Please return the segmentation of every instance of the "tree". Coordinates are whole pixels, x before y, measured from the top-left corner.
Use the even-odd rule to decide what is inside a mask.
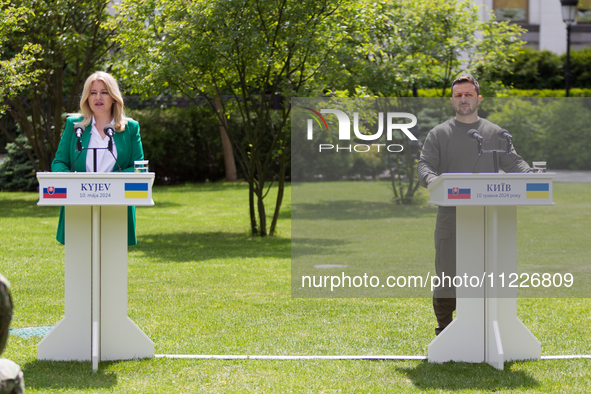
[[[447,0],[428,2],[413,0],[400,0],[395,2],[384,0],[376,4],[371,15],[367,15],[360,23],[372,25],[365,29],[356,29],[357,35],[352,38],[356,48],[354,53],[346,46],[339,53],[339,58],[345,60],[347,75],[345,85],[332,81],[338,88],[346,88],[352,92],[360,85],[367,88],[370,94],[386,97],[406,97],[420,88],[440,88],[442,98],[454,79],[461,73],[470,73],[483,81],[483,85],[493,83],[491,72],[505,68],[513,62],[523,43],[518,37],[524,30],[518,25],[496,21],[492,12],[485,23],[481,20],[479,7],[469,1]]]
[[[12,95],[7,100],[8,108],[7,113],[13,117],[26,137],[38,161],[30,154],[30,159],[36,171],[49,171],[58,145],[63,127],[63,116],[65,112],[75,112],[78,108],[78,100],[84,80],[100,63],[114,45],[110,40],[114,31],[104,30],[103,25],[107,18],[108,0],[68,0],[55,2],[51,0],[18,0],[11,2],[27,13],[28,19],[7,41],[7,47],[14,52],[22,52],[34,48],[38,49],[35,62],[31,64],[39,78],[33,81],[18,95]],[[4,130],[11,141],[16,141],[15,136]]]
[[[284,193],[285,171],[290,155],[290,107],[285,100],[291,96],[308,94],[320,69],[342,42],[345,30],[341,20],[347,19],[339,11],[344,10],[339,0],[197,0],[184,2],[147,0],[141,2],[125,1],[120,8],[117,26],[119,33],[118,40],[125,54],[125,61],[118,69],[143,93],[161,92],[165,89],[182,93],[190,97],[205,96],[214,109],[218,100],[217,112],[221,125],[225,127],[224,117],[239,115],[242,127],[227,131],[238,161],[249,184],[249,204],[251,232],[262,236],[274,234]],[[267,225],[265,199],[275,180],[279,186],[271,223]],[[228,96],[232,99],[219,100]]]
[[[18,53],[5,46],[5,42],[15,33],[23,30],[22,26],[31,15],[31,11],[27,8],[21,7],[16,8],[6,0],[0,0],[0,117],[3,116],[8,108],[6,102],[12,99],[38,78],[39,71],[33,70],[33,65],[35,61],[35,56],[41,48],[37,45],[24,45]],[[9,139],[27,153],[30,160],[34,161],[31,151],[26,148],[24,144],[17,140],[0,125],[3,131]]]
[[[377,3],[371,16],[364,19],[362,23],[371,25],[369,29],[357,29],[361,34],[351,36],[355,44],[354,48],[344,47],[339,56],[346,65],[347,78],[341,75],[330,83],[334,86],[347,89],[352,92],[358,90],[359,85],[365,87],[368,96],[391,97],[417,96],[417,88],[440,88],[440,96],[444,97],[452,82],[459,75],[465,73],[471,74],[481,82],[483,95],[494,95],[502,86],[494,79],[494,74],[511,63],[523,43],[517,38],[523,30],[519,26],[497,21],[491,13],[487,22],[481,21],[479,8],[469,1],[448,0],[436,1],[401,0],[397,1],[382,1]],[[401,203],[410,203],[419,185],[416,175],[417,154],[413,154],[415,148],[406,137],[395,142],[404,146],[403,154],[396,154],[389,156],[393,189],[396,200]],[[344,86],[339,80],[346,81]]]

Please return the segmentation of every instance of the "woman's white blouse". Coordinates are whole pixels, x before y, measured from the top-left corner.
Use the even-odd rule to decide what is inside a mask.
[[[93,116],[91,134],[86,159],[86,172],[94,172],[94,155],[96,151],[97,163],[97,172],[112,172],[116,164],[117,152],[114,139],[113,140],[113,150],[112,154],[108,150],[109,137],[107,135],[103,141],[95,125],[95,120]],[[106,148],[104,149],[99,149],[95,150],[90,148]]]

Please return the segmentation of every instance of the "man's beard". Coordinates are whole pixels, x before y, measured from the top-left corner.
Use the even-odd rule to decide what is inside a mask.
[[[467,107],[463,107],[460,105],[459,105],[456,107],[454,109],[457,115],[461,115],[464,116],[469,115],[473,113],[477,110],[477,106],[476,104],[473,108],[469,103]]]

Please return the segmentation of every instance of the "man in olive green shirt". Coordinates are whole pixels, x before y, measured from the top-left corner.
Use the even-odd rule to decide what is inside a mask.
[[[468,131],[474,129],[483,137],[483,150],[502,150],[506,148],[507,141],[499,138],[498,132],[501,128],[493,123],[479,117],[477,109],[481,101],[478,82],[470,76],[463,76],[453,81],[451,103],[456,113],[455,117],[433,128],[426,137],[417,168],[417,172],[421,185],[425,187],[443,173],[471,173],[494,172],[493,156],[485,154],[479,155],[477,141],[468,136]],[[439,207],[438,211],[434,236],[436,253],[435,264],[437,275],[456,276],[456,207]],[[433,307],[439,325],[435,330],[436,336],[451,323],[456,306],[455,289],[448,287],[436,287],[433,296]],[[506,172],[531,172],[529,165],[511,148],[510,153],[499,155],[499,168]]]

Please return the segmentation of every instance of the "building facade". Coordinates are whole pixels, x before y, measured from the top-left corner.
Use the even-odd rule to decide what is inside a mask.
[[[483,20],[488,19],[488,13],[492,10],[496,16],[497,20],[507,20],[519,24],[528,31],[520,38],[527,42],[526,47],[541,50],[548,50],[560,54],[566,52],[567,41],[566,25],[562,18],[561,0],[474,0],[475,4],[482,5],[481,11]],[[591,46],[591,0],[579,0],[577,21],[571,28],[571,51]]]

